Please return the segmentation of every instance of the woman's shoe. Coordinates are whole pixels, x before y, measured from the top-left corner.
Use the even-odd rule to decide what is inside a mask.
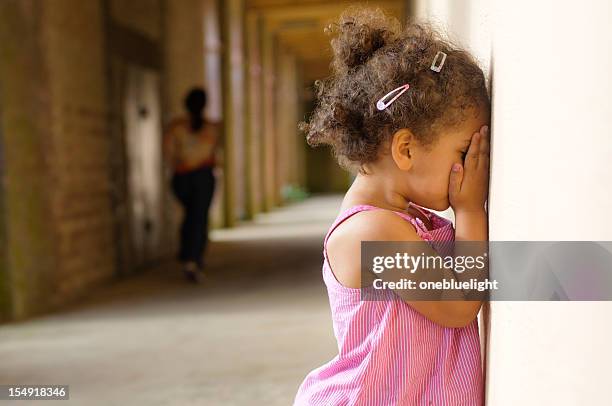
[[[196,263],[194,262],[188,262],[184,265],[183,269],[183,273],[185,277],[189,282],[194,283],[199,283],[201,278],[199,269]]]

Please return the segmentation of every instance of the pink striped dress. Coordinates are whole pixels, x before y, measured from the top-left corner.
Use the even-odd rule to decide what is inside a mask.
[[[325,248],[329,237],[337,226],[352,215],[365,210],[383,210],[375,206],[359,205],[351,208],[340,214],[329,230],[324,241],[323,279],[327,288],[331,309],[334,333],[338,343],[338,354],[332,360],[310,372],[301,384],[295,397],[294,406],[319,405],[329,406],[352,405],[392,406],[399,405],[451,405],[482,405],[483,393],[479,334],[477,319],[464,328],[446,328],[427,319],[402,300],[360,301],[360,289],[345,287],[339,283],[330,269]],[[421,220],[402,212],[394,212],[414,225],[421,239],[429,242],[439,251],[444,241],[454,241],[454,230],[451,222],[423,208],[412,205],[431,220],[432,229],[428,231]]]

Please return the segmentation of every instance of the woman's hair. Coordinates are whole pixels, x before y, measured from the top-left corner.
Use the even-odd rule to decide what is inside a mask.
[[[202,115],[203,110],[206,105],[207,100],[207,96],[205,90],[198,87],[193,87],[189,92],[185,98],[184,103],[185,103],[185,107],[189,113],[190,119],[190,125],[192,130],[196,131],[202,128],[204,121]]]
[[[400,22],[378,9],[354,7],[347,10],[326,30],[334,36],[331,42],[333,51],[332,74],[328,79],[315,82],[318,103],[308,121],[300,123],[300,128],[305,132],[309,146],[330,145],[342,166],[350,169],[377,160],[380,145],[401,128],[409,128],[421,144],[427,146],[435,142],[442,129],[457,125],[465,119],[469,107],[491,108],[484,74],[472,56],[467,52],[454,45],[429,24],[412,22],[402,29]],[[376,109],[376,102],[390,91],[408,82],[410,88],[383,111]],[[430,67],[438,51],[448,55],[440,72],[431,71]]]

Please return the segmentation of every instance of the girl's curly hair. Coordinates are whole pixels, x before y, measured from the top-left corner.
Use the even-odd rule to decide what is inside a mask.
[[[300,122],[300,129],[304,131],[309,146],[330,145],[340,164],[349,170],[377,159],[381,144],[392,136],[398,129],[409,128],[422,145],[432,145],[442,129],[457,125],[465,119],[469,107],[491,108],[484,74],[472,56],[441,35],[431,24],[412,22],[402,29],[400,22],[379,9],[354,7],[346,10],[326,31],[332,34],[331,46],[333,50],[332,75],[324,80],[315,82],[318,104],[307,122]],[[376,110],[376,101],[393,89],[406,83],[410,84],[410,89],[383,111]],[[447,56],[441,72],[434,72],[429,68],[438,51],[444,51]]]

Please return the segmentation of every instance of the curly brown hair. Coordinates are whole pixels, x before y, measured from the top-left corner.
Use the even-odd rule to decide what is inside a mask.
[[[325,30],[333,35],[331,44],[333,50],[332,75],[324,80],[315,82],[318,103],[308,121],[299,123],[310,146],[330,145],[340,164],[347,169],[362,168],[363,164],[374,161],[378,158],[380,146],[400,128],[409,128],[422,145],[431,146],[437,139],[443,129],[459,124],[464,120],[470,107],[491,109],[485,76],[475,60],[468,52],[455,45],[429,23],[410,22],[402,29],[400,22],[377,8],[351,7]],[[409,90],[383,111],[376,110],[376,101],[393,89],[406,83],[410,85]],[[441,72],[435,72],[429,68],[438,50],[448,54]]]

